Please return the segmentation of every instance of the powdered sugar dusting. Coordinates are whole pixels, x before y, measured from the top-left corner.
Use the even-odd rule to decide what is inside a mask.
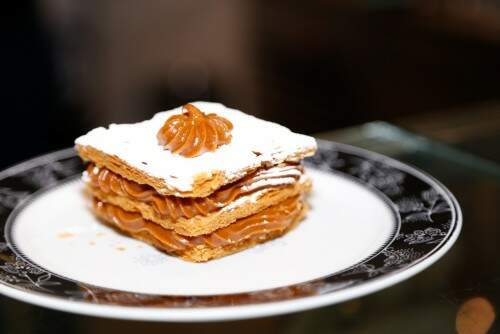
[[[237,199],[226,206],[220,211],[222,212],[226,212],[231,211],[238,207],[246,205],[248,203],[255,203],[259,200],[258,199],[271,190],[270,188],[266,188],[246,196],[243,196]]]
[[[222,211],[231,211],[238,207],[242,206],[248,203],[255,203],[264,195],[268,192],[273,191],[273,187],[262,189],[245,196],[243,196],[235,200],[223,208]],[[303,174],[298,182],[294,177],[288,177],[272,179],[264,179],[255,183],[261,182],[263,183],[259,186],[254,186],[254,184],[250,185],[254,188],[257,188],[268,185],[280,185],[291,184],[299,182],[302,185],[309,180],[309,177]]]
[[[90,178],[87,171],[83,171],[82,173],[81,180],[85,183],[86,183],[90,182]]]
[[[91,146],[107,154],[117,156],[131,166],[146,174],[163,180],[170,187],[180,192],[188,192],[193,190],[193,183],[197,175],[204,174],[211,175],[216,172],[222,172],[229,183],[242,177],[248,169],[252,169],[265,164],[274,165],[290,159],[299,152],[312,152],[317,148],[314,138],[292,132],[288,129],[275,123],[264,121],[218,103],[200,102],[194,102],[195,106],[205,113],[215,113],[230,120],[233,126],[231,143],[220,147],[214,152],[209,152],[194,158],[187,158],[171,153],[158,144],[156,134],[166,120],[172,115],[181,113],[181,107],[172,110],[158,113],[152,119],[134,124],[112,124],[107,128],[99,127],[76,139],[75,143],[84,146]],[[253,152],[259,152],[258,156]]]
[[[292,184],[296,182],[295,178],[291,177],[285,177],[283,178],[282,178],[263,179],[250,184],[250,185],[242,187],[243,192],[244,191],[251,191],[254,189],[256,189],[267,186],[277,186],[289,184]]]

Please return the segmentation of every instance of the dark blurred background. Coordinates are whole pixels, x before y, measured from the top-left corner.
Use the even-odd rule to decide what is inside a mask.
[[[459,135],[498,131],[500,91],[500,4],[494,0],[455,0],[283,1],[195,0],[176,1],[47,0],[14,2],[3,5],[0,64],[1,68],[2,115],[0,134],[3,149],[0,167],[52,150],[71,146],[75,137],[96,126],[116,122],[133,122],[192,100],[218,101],[252,114],[281,123],[297,131],[313,134],[375,120],[386,120],[411,129],[415,123],[432,135],[453,141],[456,132],[446,132],[448,124],[459,121]]]

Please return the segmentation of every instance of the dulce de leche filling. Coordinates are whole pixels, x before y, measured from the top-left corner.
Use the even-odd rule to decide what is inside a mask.
[[[87,170],[90,185],[99,189],[106,194],[122,196],[150,204],[155,212],[161,217],[175,220],[181,217],[188,219],[198,215],[205,216],[227,205],[240,197],[263,189],[289,186],[297,182],[303,173],[303,165],[292,163],[285,163],[271,168],[262,168],[248,175],[236,182],[223,187],[207,197],[201,198],[181,198],[173,196],[166,196],[158,194],[153,188],[147,185],[142,185],[124,178],[117,174],[105,168],[100,168],[90,163]]]
[[[205,114],[192,104],[187,104],[182,107],[183,113],[169,117],[157,134],[158,143],[175,154],[190,158],[198,156],[208,151],[214,151],[221,145],[228,144],[231,140],[231,131],[233,127],[232,123],[227,119],[213,113]]]
[[[107,221],[113,223],[123,230],[133,234],[135,233],[146,232],[155,238],[162,246],[166,250],[172,252],[177,252],[192,248],[201,245],[212,247],[222,247],[237,243],[246,240],[257,240],[270,233],[277,232],[282,232],[291,226],[301,214],[303,204],[298,195],[287,199],[276,205],[268,208],[254,215],[240,219],[228,226],[206,235],[194,237],[188,237],[180,235],[173,231],[164,228],[159,225],[145,219],[138,213],[126,211],[117,206],[99,201],[94,198],[94,209],[98,216]]]

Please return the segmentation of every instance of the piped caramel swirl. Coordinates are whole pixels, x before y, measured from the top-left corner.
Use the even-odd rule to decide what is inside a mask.
[[[206,235],[194,237],[188,237],[180,235],[173,231],[164,228],[157,224],[145,219],[138,213],[128,212],[117,206],[99,201],[94,198],[94,209],[97,215],[106,221],[115,224],[121,229],[129,233],[134,234],[145,232],[154,237],[162,246],[166,250],[170,252],[178,252],[201,245],[212,247],[222,247],[238,243],[247,240],[257,240],[268,234],[282,232],[288,228],[300,217],[303,205],[299,195],[287,199],[277,205],[268,208],[254,215],[240,219],[228,226]]]
[[[172,152],[189,158],[198,156],[208,151],[215,151],[219,146],[230,143],[231,139],[231,131],[233,127],[232,123],[226,119],[213,113],[206,114],[201,111],[192,104],[187,104],[183,106],[183,113],[169,117],[157,134],[158,143]]]
[[[86,167],[90,185],[99,189],[107,194],[122,196],[150,204],[155,212],[161,217],[176,220],[181,217],[188,219],[198,215],[206,216],[210,213],[222,208],[240,197],[263,189],[289,186],[297,182],[303,173],[303,168],[300,164],[286,163],[270,168],[262,168],[248,175],[236,182],[223,187],[207,197],[199,198],[181,198],[173,196],[166,196],[158,194],[153,188],[147,185],[142,185],[124,178],[105,168],[100,168],[92,164]]]

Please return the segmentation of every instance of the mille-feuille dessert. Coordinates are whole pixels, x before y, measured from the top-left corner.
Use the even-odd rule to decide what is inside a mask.
[[[136,238],[144,241],[168,253],[190,261],[201,262],[231,254],[283,235],[297,224],[305,215],[307,208],[305,197],[312,185],[305,173],[300,160],[315,153],[316,147],[314,138],[292,132],[288,129],[275,123],[264,121],[217,103],[195,102],[172,110],[158,113],[152,119],[133,124],[112,124],[107,128],[99,127],[76,139],[76,148],[83,159],[89,163],[83,177],[93,200],[93,210],[103,221]]]

